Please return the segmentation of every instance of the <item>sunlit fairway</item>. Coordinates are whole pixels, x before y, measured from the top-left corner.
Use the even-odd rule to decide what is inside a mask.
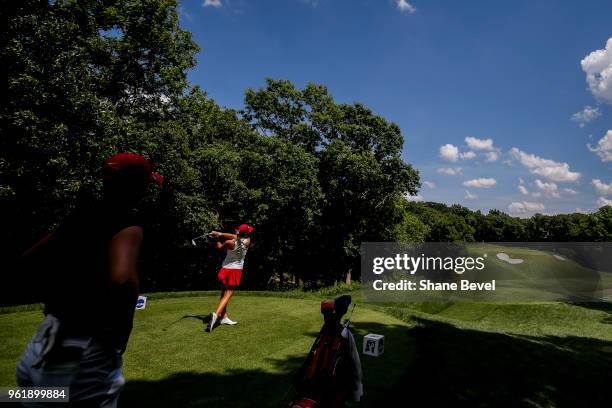
[[[368,331],[386,335],[386,353],[378,358],[363,356],[365,397],[366,406],[388,406],[398,399],[414,406],[604,406],[612,397],[609,382],[612,369],[612,308],[605,304],[527,303],[420,303],[393,305],[362,304],[360,292],[353,292],[358,305],[353,318],[358,344]],[[211,334],[203,332],[203,317],[216,305],[216,296],[205,294],[199,296],[149,299],[146,310],[137,312],[133,334],[124,361],[124,373],[128,381],[122,397],[123,406],[167,407],[172,406],[262,406],[281,407],[292,373],[301,363],[321,325],[318,296],[299,294],[242,293],[236,297],[230,311],[239,326],[219,328]],[[14,366],[19,354],[41,317],[40,311],[0,314],[0,386],[14,385]]]
[[[612,287],[612,266],[602,271],[596,271],[579,263],[568,256],[564,256],[552,251],[537,250],[529,247],[485,244],[469,246],[469,254],[487,254],[487,267],[481,272],[477,274],[479,280],[496,279],[498,284],[496,299],[532,301],[537,300],[555,300],[580,299],[584,301],[603,298],[612,301],[610,294]]]

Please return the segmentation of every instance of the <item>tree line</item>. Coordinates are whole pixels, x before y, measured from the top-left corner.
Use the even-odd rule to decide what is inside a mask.
[[[309,83],[300,89],[287,80],[268,79],[264,88],[246,90],[243,109],[220,108],[202,89],[187,82],[187,71],[195,66],[198,49],[189,32],[180,28],[177,0],[25,0],[7,5],[2,14],[0,65],[4,80],[0,94],[0,212],[3,218],[2,249],[9,260],[53,228],[81,202],[100,194],[100,173],[102,160],[119,150],[143,153],[168,180],[161,189],[154,187],[140,209],[146,221],[143,269],[145,290],[204,289],[213,283],[219,255],[207,247],[192,247],[190,239],[214,228],[230,229],[245,221],[255,226],[254,245],[248,257],[246,284],[254,289],[284,284],[286,280],[315,285],[359,277],[359,243],[366,241],[467,241],[570,239],[607,240],[610,235],[610,208],[605,208],[592,215],[537,216],[524,221],[494,210],[486,215],[458,206],[407,202],[404,197],[419,192],[420,179],[418,171],[402,159],[404,137],[398,127],[360,103],[338,103],[323,85]]]
[[[513,217],[499,210],[492,210],[485,214],[480,211],[474,211],[457,204],[449,206],[441,203],[425,202],[410,202],[408,206],[408,212],[416,215],[423,224],[423,237],[424,241],[445,242],[607,242],[612,240],[612,207],[605,206],[590,214],[578,213],[550,215],[536,214],[528,218]]]

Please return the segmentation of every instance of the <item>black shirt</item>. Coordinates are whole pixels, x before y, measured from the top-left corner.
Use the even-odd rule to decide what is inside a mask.
[[[109,263],[109,244],[112,238],[124,228],[141,224],[134,210],[110,205],[102,201],[80,209],[66,219],[55,233],[44,254],[45,263],[39,267],[43,284],[42,294],[45,306],[45,314],[51,313],[60,320],[62,335],[83,335],[90,336],[113,347],[125,349],[132,327],[133,316],[137,297],[135,289],[127,284],[120,286],[111,286]]]

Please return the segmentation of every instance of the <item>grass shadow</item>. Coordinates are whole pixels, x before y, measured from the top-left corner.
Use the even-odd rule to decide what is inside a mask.
[[[277,361],[277,372],[268,372],[261,370],[230,370],[224,373],[206,373],[180,372],[158,381],[128,381],[124,391],[121,396],[120,406],[173,407],[273,407],[284,406],[289,395],[290,374],[300,365],[303,359],[297,357],[282,361]]]
[[[612,342],[586,338],[546,336],[542,337],[520,336],[461,329],[449,324],[422,319],[417,319],[418,326],[410,331],[416,342],[416,359],[384,404],[397,401],[397,397],[405,394],[405,403],[417,407],[523,407],[544,406],[567,407],[606,406],[612,398],[612,392],[609,386],[612,370]]]
[[[211,318],[210,314],[206,314],[208,315],[185,315],[177,319],[169,324],[163,328],[162,327],[162,331],[166,331],[183,320],[183,319],[192,318],[198,320],[199,320],[203,323],[204,327],[210,322],[210,318]]]

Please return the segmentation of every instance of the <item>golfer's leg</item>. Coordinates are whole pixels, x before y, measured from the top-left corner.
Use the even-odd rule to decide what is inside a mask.
[[[228,299],[222,311],[218,314],[220,317],[222,319],[226,317],[227,317],[227,302],[229,302],[229,299]],[[225,292],[227,292],[228,291],[227,287],[224,291]],[[229,296],[231,297],[231,293]]]
[[[227,289],[228,294],[227,296],[227,300],[224,308],[223,309],[221,317],[224,318],[228,317],[227,308],[229,304],[229,302],[233,295],[234,291],[233,289]]]
[[[226,287],[224,286],[221,291],[219,302],[220,302],[219,305],[223,299],[225,295],[226,289]]]
[[[220,302],[219,301],[219,306],[215,312],[219,316],[223,319],[223,316],[226,312],[229,301],[232,296],[233,291],[229,288],[225,288],[223,295]]]
[[[219,317],[220,309],[222,309],[223,300],[225,296],[226,292],[226,287],[227,286],[223,285],[221,291],[220,297],[217,309],[215,311],[215,315],[216,313]]]
[[[219,316],[221,316],[221,313],[225,313],[226,308],[229,302],[229,301],[233,294],[233,290],[228,288],[226,288],[223,296],[215,313]]]

